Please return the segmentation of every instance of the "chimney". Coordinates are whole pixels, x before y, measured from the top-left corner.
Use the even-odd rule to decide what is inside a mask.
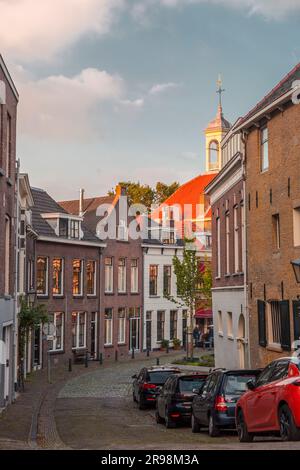
[[[81,216],[82,217],[84,213],[84,194],[85,190],[81,188],[80,190],[79,203],[79,216]]]

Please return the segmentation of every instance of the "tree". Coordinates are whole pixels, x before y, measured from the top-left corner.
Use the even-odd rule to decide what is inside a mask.
[[[193,358],[193,321],[195,313],[199,300],[209,303],[211,302],[211,292],[212,282],[211,269],[208,263],[205,263],[205,270],[198,256],[192,240],[186,239],[182,259],[177,256],[174,256],[173,261],[174,272],[176,276],[177,293],[176,297],[166,295],[167,298],[181,307],[188,306],[187,341],[187,358]],[[178,301],[179,298],[181,302]]]
[[[139,182],[135,183],[135,182],[128,181],[126,182],[120,182],[119,185],[125,188],[128,198],[129,205],[136,204],[142,204],[147,207],[148,210],[150,210],[152,204],[161,204],[177,190],[179,186],[179,183],[175,182],[169,185],[159,182],[157,183],[155,188],[152,188],[148,185],[143,185]],[[115,190],[108,191],[108,195],[113,196],[115,195]]]
[[[48,323],[49,319],[45,305],[29,305],[25,297],[23,297],[19,300],[21,305],[19,315],[19,359],[22,360],[24,353],[26,344],[26,340],[29,336],[29,332],[36,329],[42,324]]]

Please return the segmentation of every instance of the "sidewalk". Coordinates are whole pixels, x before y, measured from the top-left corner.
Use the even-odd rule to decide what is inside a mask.
[[[52,368],[52,384],[47,384],[47,370],[45,369],[32,373],[28,378],[25,384],[25,392],[20,394],[15,403],[7,407],[0,416],[0,449],[31,449],[46,448],[61,449],[66,448],[64,444],[57,433],[53,411],[56,398],[60,390],[69,380],[96,370],[111,368],[116,364],[135,363],[139,368],[139,363],[147,363],[155,365],[158,357],[162,363],[171,362],[177,358],[185,355],[184,351],[172,351],[168,354],[165,352],[151,352],[148,358],[145,353],[136,354],[135,359],[131,359],[130,356],[121,359],[116,363],[113,359],[105,360],[102,365],[95,361],[91,361],[88,368],[83,365],[73,365],[73,369],[70,373],[66,363],[65,367]]]

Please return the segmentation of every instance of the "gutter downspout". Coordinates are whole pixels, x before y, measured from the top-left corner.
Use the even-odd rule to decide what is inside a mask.
[[[15,282],[14,303],[13,331],[13,362],[12,366],[14,381],[14,385],[12,394],[13,402],[16,398],[17,390],[18,366],[18,294],[19,272],[19,186],[20,164],[19,158],[16,162],[16,176],[15,180],[16,184],[15,199],[15,269],[14,278]]]
[[[242,169],[243,184],[244,204],[243,210],[244,212],[244,232],[242,236],[244,236],[244,249],[242,255],[244,259],[244,300],[246,320],[246,328],[247,350],[247,359],[249,369],[251,366],[250,341],[250,321],[249,314],[248,291],[248,252],[247,229],[247,208],[246,185],[246,139],[245,135],[241,130],[241,139],[243,147]]]

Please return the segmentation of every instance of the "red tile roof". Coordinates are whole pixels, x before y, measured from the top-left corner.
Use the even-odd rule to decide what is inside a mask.
[[[105,196],[103,197],[98,197],[88,198],[84,199],[83,209],[85,213],[96,211],[96,210],[100,205],[105,204],[112,204],[115,198],[115,196]],[[79,199],[75,200],[72,200],[59,202],[59,205],[63,207],[67,212],[73,215],[78,215],[79,213]]]

